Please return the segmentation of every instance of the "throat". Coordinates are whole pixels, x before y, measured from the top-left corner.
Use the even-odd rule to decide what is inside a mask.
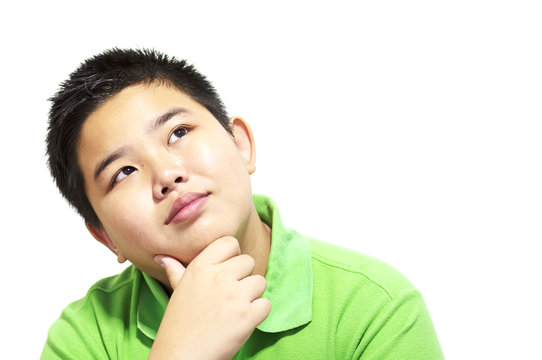
[[[271,227],[266,224],[258,218],[258,222],[257,227],[248,238],[246,236],[240,245],[242,253],[250,255],[255,261],[255,266],[253,271],[253,275],[261,275],[265,277],[270,250],[271,240]]]

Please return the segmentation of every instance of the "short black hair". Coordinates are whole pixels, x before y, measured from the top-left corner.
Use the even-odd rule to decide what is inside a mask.
[[[83,218],[86,223],[96,227],[102,226],[86,195],[82,172],[78,163],[77,152],[81,129],[86,119],[109,99],[126,87],[137,84],[151,84],[156,82],[175,87],[205,107],[218,121],[228,133],[232,134],[226,109],[212,84],[191,65],[184,60],[179,60],[152,49],[126,49],[112,48],[86,60],[62,83],[57,93],[49,99],[52,103],[49,115],[49,124],[46,140],[48,163],[51,174],[61,193]]]

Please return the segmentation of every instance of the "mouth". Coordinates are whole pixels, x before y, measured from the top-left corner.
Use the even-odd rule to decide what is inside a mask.
[[[201,208],[205,203],[208,199],[209,193],[203,193],[189,192],[183,194],[173,202],[169,215],[165,223],[166,225],[179,223],[184,222],[188,220],[198,213]]]

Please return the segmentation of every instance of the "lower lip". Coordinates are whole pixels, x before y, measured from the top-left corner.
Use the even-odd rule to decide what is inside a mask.
[[[184,222],[188,220],[197,214],[200,210],[207,200],[209,195],[206,195],[201,197],[194,200],[188,204],[183,207],[173,218],[168,224],[176,224]]]

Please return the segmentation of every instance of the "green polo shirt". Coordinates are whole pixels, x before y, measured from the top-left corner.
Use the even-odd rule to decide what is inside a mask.
[[[254,202],[261,219],[272,228],[271,248],[266,275],[267,288],[263,296],[269,299],[272,305],[271,313],[257,328],[233,359],[420,359],[437,360],[443,357],[432,323],[420,293],[399,273],[389,266],[371,257],[305,237],[283,226],[276,206],[269,198],[255,195]],[[51,327],[41,359],[147,359],[169,299],[159,282],[131,266],[119,275],[100,280],[90,288],[85,297],[69,305]]]

